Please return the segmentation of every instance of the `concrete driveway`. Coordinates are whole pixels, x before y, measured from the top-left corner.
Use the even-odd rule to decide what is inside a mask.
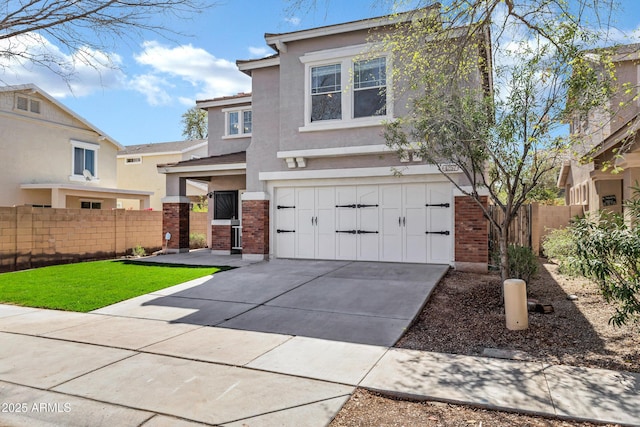
[[[401,264],[368,262],[285,260],[274,260],[220,273],[100,309],[95,313],[160,320],[197,325],[217,326],[226,328],[300,336],[383,346],[392,346],[402,335],[420,311],[435,286],[448,269],[447,265]]]

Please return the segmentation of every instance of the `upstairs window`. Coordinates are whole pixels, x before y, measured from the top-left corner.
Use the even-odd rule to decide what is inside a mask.
[[[72,173],[69,180],[76,181],[97,181],[98,173],[98,151],[100,146],[97,144],[71,140],[72,150]]]
[[[24,96],[16,95],[16,103],[15,108],[22,111],[29,112],[36,114],[41,114],[40,101],[36,99]]]
[[[95,176],[95,151],[83,148],[74,147],[74,175],[82,175],[88,171],[91,175]]]
[[[354,118],[386,115],[386,58],[382,57],[371,60],[359,61],[354,63],[354,105],[353,103]]]
[[[249,109],[236,109],[232,110],[223,110],[225,113],[225,120],[226,124],[225,128],[225,137],[246,137],[251,135],[252,131],[252,111]]]
[[[330,120],[342,119],[341,73],[341,64],[332,64],[332,65],[313,67],[311,69],[311,121]]]
[[[307,53],[299,59],[305,66],[305,87],[304,126],[298,128],[300,132],[371,126],[383,125],[383,120],[392,119],[393,113],[392,108],[389,76],[389,59],[387,54],[371,55],[372,45],[359,45]]]

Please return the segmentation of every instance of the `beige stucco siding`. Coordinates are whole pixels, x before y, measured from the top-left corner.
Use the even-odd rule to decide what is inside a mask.
[[[71,183],[73,151],[71,140],[97,145],[97,177],[99,181],[85,184],[89,186],[115,187],[117,182],[116,175],[116,161],[117,147],[109,142],[100,139],[96,132],[88,129],[56,106],[41,98],[41,114],[26,113],[13,110],[14,93],[3,93],[0,97],[2,107],[0,111],[0,149],[2,153],[0,157],[0,179],[3,184],[3,190],[0,194],[0,206],[7,206],[29,204],[51,204],[50,198],[45,192],[32,190],[26,191],[19,188],[20,184],[39,183]]]
[[[163,164],[172,163],[184,160],[189,160],[192,156],[207,157],[207,146],[183,153],[166,154],[162,155],[150,154],[133,155],[117,158],[117,171],[118,175],[117,184],[119,189],[125,189],[151,191],[154,193],[150,199],[150,207],[154,210],[162,210],[162,200],[166,195],[166,175],[162,174],[157,171],[157,164]],[[138,209],[139,202],[134,200],[119,200],[123,209]],[[187,196],[196,196],[206,193],[193,186],[187,185]],[[141,157],[143,163],[131,164],[126,164],[126,157]]]

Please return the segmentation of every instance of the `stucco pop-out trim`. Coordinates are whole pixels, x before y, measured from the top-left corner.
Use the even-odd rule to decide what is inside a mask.
[[[394,175],[391,167],[375,167],[371,168],[333,169],[294,171],[262,172],[259,175],[259,180],[263,181],[282,180],[307,179],[347,178],[372,177],[389,177]],[[436,165],[413,165],[411,166],[403,166],[397,168],[402,175],[437,175],[441,174]]]

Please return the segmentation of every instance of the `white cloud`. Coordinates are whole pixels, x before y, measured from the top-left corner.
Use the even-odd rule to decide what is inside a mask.
[[[163,92],[167,94],[166,83],[172,79],[177,78],[190,84],[195,90],[195,98],[200,99],[211,98],[250,90],[250,78],[237,70],[235,63],[224,59],[217,58],[202,48],[195,47],[190,44],[173,47],[164,46],[155,41],[148,41],[143,43],[143,51],[133,57],[139,64],[150,67],[151,71],[145,75],[158,77],[156,82],[158,86],[154,86],[153,81],[147,77],[144,82],[149,84],[143,88],[135,88],[139,91],[146,90],[151,91],[147,98],[157,100],[156,95]]]
[[[292,17],[284,18],[285,22],[286,22],[294,26],[299,26],[301,22],[301,20],[299,17],[293,16]]]
[[[256,47],[250,46],[248,49],[250,53],[253,57],[261,58],[266,56],[271,50],[267,47]]]
[[[8,40],[0,40],[0,52],[10,52],[10,55],[0,55],[0,81],[7,85],[34,83],[55,97],[62,98],[69,96],[85,96],[105,88],[123,87],[125,79],[124,73],[116,67],[121,66],[121,59],[117,54],[101,52],[86,47],[67,55],[41,35],[34,33],[27,33]],[[41,63],[33,62],[30,58],[36,59]]]
[[[167,105],[171,103],[172,99],[167,90],[173,86],[168,81],[156,75],[150,74],[141,75],[135,76],[131,79],[129,84],[132,89],[145,95],[147,102],[152,106]]]

